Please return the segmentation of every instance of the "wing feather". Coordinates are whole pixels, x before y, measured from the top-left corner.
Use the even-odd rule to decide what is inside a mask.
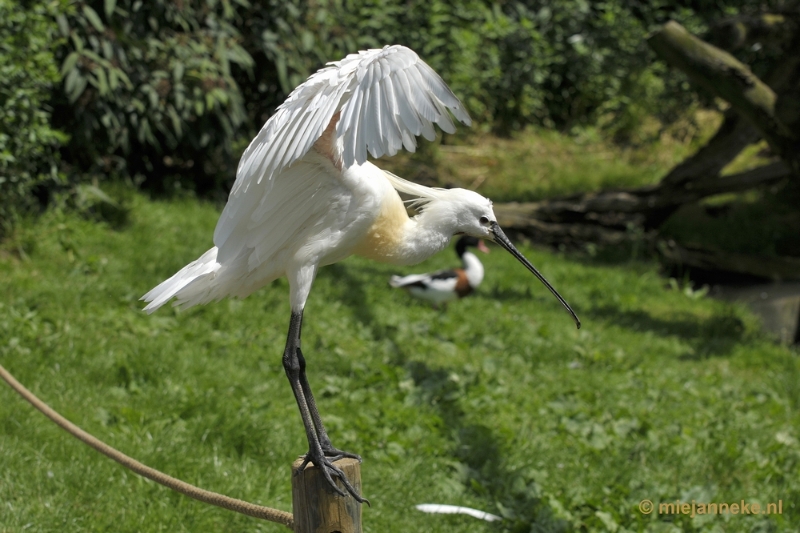
[[[456,130],[455,125],[451,119],[445,107],[442,103],[437,100],[432,100],[432,103],[436,108],[438,112],[438,117],[436,121],[437,125],[445,132],[451,134],[455,133]]]
[[[265,182],[253,184],[251,192],[228,204],[218,224],[218,235],[226,237],[213,241],[217,248],[217,261],[221,266],[216,273],[214,294],[243,296],[282,274],[299,242],[321,242],[315,235],[329,226],[338,226],[330,217],[342,216],[337,210],[331,209],[331,202],[348,198],[353,194],[331,171],[331,164],[319,154],[309,154],[289,167],[282,170],[272,184]],[[263,202],[262,189],[270,187],[270,193]],[[235,204],[237,209],[228,209]]]
[[[370,152],[374,152],[376,150],[380,150],[384,143],[381,116],[381,107],[382,92],[380,89],[380,83],[377,79],[369,91],[371,97],[368,117],[372,120],[367,120],[368,132],[367,146]]]
[[[355,92],[353,105],[345,108],[340,123],[344,122],[350,124],[356,124],[359,122],[360,114],[363,104],[363,92],[357,88]],[[356,149],[356,143],[358,142],[357,135],[358,131],[357,130],[353,132],[347,132],[348,134],[344,135],[343,152],[346,153],[354,153]]]
[[[352,159],[348,157],[347,153],[344,154],[344,165],[349,167],[357,161],[362,159],[366,160],[366,149],[364,117],[367,111],[369,105],[370,95],[366,89],[361,89],[361,105],[357,112],[357,119],[354,123],[351,129],[351,134],[355,139],[354,147],[355,151],[352,155]]]
[[[403,143],[403,147],[410,152],[415,152],[416,148],[416,142],[414,137],[406,130],[402,130]]]
[[[428,139],[434,139],[433,125],[438,124],[444,131],[453,132],[454,126],[450,113],[467,126],[471,121],[463,106],[440,77],[411,50],[403,46],[395,45],[352,54],[321,69],[294,90],[248,146],[240,161],[235,182],[231,192],[231,198],[237,197],[262,180],[272,181],[276,175],[309,152],[337,112],[341,113],[336,129],[336,146],[341,147],[341,158],[345,167],[365,163],[368,153],[374,157],[394,154],[402,147],[413,151],[417,145],[414,136],[422,134]]]
[[[415,136],[420,134],[422,130],[422,126],[420,118],[418,114],[411,104],[408,98],[398,98],[398,103],[403,121],[411,134]],[[410,84],[407,77],[404,72],[399,71],[392,77],[396,78],[397,86],[402,94],[407,94],[411,92]]]
[[[396,104],[391,85],[384,80],[380,83],[381,105],[381,116],[384,117],[384,136],[387,142],[387,155],[391,156],[395,155],[402,145],[402,142],[397,121]]]
[[[426,140],[431,141],[435,140],[435,131],[433,125],[430,121],[423,121],[422,126],[423,126],[422,131],[422,135]]]
[[[303,151],[310,137],[315,134],[313,121],[307,120],[302,120],[292,139],[290,148],[286,153],[293,159],[298,159],[303,153]],[[307,116],[308,112],[307,111],[302,114]]]
[[[285,142],[274,145],[278,150],[274,153],[274,161],[278,162],[277,168],[283,167],[283,162],[286,158],[287,155],[292,153],[294,149],[291,149],[293,138],[288,134]],[[291,120],[289,124],[290,129],[287,133],[292,135],[296,135],[299,129],[309,125],[313,126],[313,122],[308,120],[305,112],[298,112]]]
[[[438,118],[437,113],[430,100],[428,91],[419,89],[425,88],[426,83],[417,69],[412,68],[404,71],[412,88],[410,96],[410,101],[420,115],[428,122],[433,122]]]

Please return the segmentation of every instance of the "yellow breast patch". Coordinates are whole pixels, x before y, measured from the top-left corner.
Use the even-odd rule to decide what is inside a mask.
[[[354,250],[355,254],[371,259],[383,262],[395,262],[397,253],[404,238],[405,230],[409,219],[405,206],[394,189],[384,197],[380,212],[363,239]]]

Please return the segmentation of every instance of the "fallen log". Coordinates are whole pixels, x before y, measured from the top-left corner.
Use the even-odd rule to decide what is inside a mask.
[[[634,189],[604,191],[539,202],[497,204],[495,211],[502,226],[531,235],[535,234],[584,236],[588,238],[598,237],[603,242],[609,241],[607,230],[626,231],[632,226],[641,226],[644,231],[655,228],[648,218],[666,212],[670,213],[682,205],[699,201],[707,197],[723,193],[742,191],[776,184],[793,175],[785,163],[780,161],[732,175],[684,182],[678,185],[660,183],[656,185]],[[597,229],[579,227],[571,230],[567,225],[588,226],[597,226]],[[609,240],[616,242],[616,237]]]

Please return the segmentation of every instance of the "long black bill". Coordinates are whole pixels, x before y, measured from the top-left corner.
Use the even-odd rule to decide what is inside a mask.
[[[580,320],[569,305],[555,289],[531,263],[520,253],[510,241],[496,222],[493,222],[490,228],[490,230],[494,236],[494,241],[510,253],[538,278],[550,291],[558,300],[570,314],[574,320],[578,329],[582,326]]]

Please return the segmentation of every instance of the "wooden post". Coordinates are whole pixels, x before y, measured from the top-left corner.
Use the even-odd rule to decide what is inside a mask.
[[[316,466],[309,464],[302,473],[298,474],[298,469],[303,459],[298,459],[292,466],[292,489],[294,524],[294,533],[362,533],[362,505],[349,495],[344,497],[334,492]],[[356,459],[344,458],[333,464],[343,471],[355,489],[360,493],[362,489],[361,483],[360,464]]]

